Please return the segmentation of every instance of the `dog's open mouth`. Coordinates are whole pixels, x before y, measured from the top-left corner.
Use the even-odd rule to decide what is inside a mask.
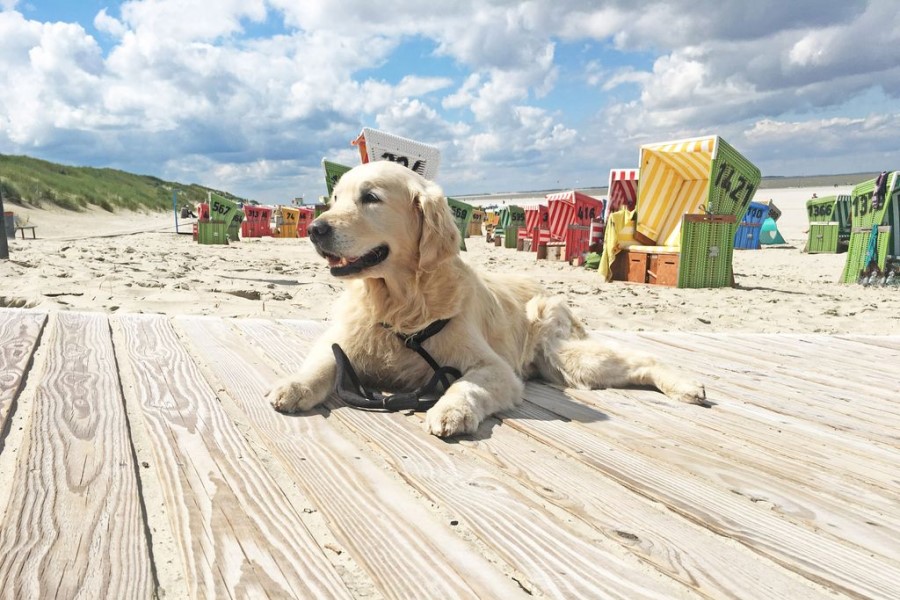
[[[326,252],[322,252],[322,256],[327,259],[330,269],[331,276],[341,277],[355,274],[381,263],[388,257],[389,249],[387,245],[383,244],[373,249],[362,256],[349,258],[332,254]]]

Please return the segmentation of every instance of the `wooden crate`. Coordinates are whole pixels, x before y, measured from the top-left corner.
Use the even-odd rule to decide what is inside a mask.
[[[649,254],[647,273],[647,282],[652,284],[675,287],[678,283],[679,253],[675,252],[670,252],[666,253],[653,253]]]

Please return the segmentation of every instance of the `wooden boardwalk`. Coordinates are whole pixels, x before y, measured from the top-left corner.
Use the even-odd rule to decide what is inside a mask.
[[[900,336],[734,335],[603,333],[596,336],[653,352],[705,381],[713,408],[679,405],[650,390],[571,391],[529,382],[522,406],[487,422],[474,437],[445,442],[423,432],[421,414],[389,414],[352,410],[335,401],[305,416],[284,416],[273,411],[262,398],[275,379],[295,369],[321,326],[314,322],[41,312],[1,309],[0,328],[0,598],[511,598],[533,596],[560,598],[899,598],[900,594]]]

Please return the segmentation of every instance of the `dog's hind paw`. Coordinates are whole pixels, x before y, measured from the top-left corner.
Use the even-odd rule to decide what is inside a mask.
[[[465,401],[455,402],[451,398],[444,397],[437,404],[426,412],[425,419],[425,427],[428,432],[439,437],[448,437],[465,434],[474,433],[479,425],[479,418]]]
[[[308,410],[312,408],[318,404],[314,397],[313,391],[307,386],[300,382],[289,380],[284,380],[275,385],[267,394],[266,398],[277,411],[284,413],[293,413]]]
[[[692,404],[707,405],[705,386],[701,383],[694,381],[679,381],[666,390],[666,395],[679,401]]]

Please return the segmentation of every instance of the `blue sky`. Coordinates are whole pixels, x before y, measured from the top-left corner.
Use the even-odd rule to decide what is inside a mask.
[[[107,167],[211,186],[265,202],[286,202],[299,195],[311,201],[326,191],[320,165],[322,157],[352,165],[359,159],[350,142],[363,127],[372,127],[439,146],[442,156],[439,182],[448,194],[604,186],[610,167],[636,167],[640,144],[719,133],[769,175],[840,173],[900,168],[900,29],[888,25],[896,20],[896,0],[795,1],[683,0],[633,2],[629,0],[492,0],[427,3],[406,1],[184,0],[0,1],[0,154],[24,154],[67,164]]]

